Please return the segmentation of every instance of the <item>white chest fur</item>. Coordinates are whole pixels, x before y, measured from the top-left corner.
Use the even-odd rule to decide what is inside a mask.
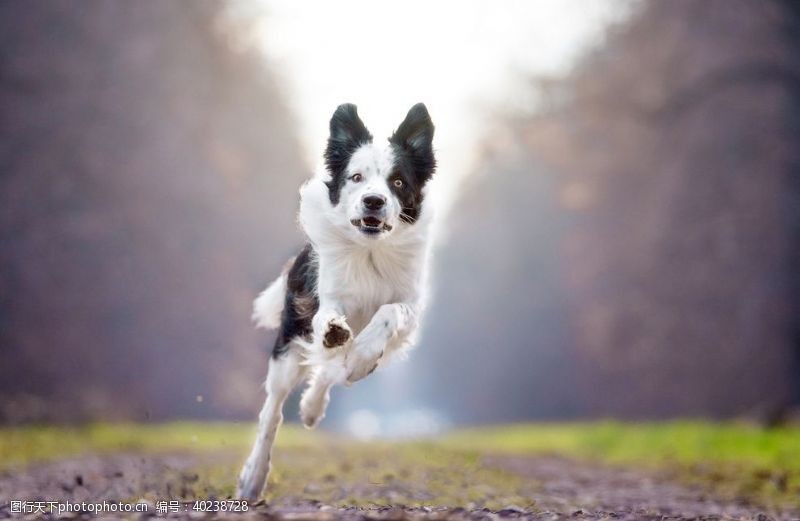
[[[424,264],[424,252],[419,246],[387,244],[369,248],[365,248],[358,245],[333,251],[318,251],[319,268],[318,291],[322,300],[329,299],[338,303],[350,326],[356,334],[362,329],[381,305],[397,302],[414,302],[418,300],[422,280]]]
[[[407,303],[420,304],[424,299],[429,241],[428,236],[431,218],[424,210],[414,225],[398,224],[391,236],[378,239],[360,237],[341,210],[342,202],[336,207],[331,207],[326,186],[320,178],[313,178],[301,188],[300,224],[313,245],[318,263],[317,291],[321,307],[331,305],[344,315],[354,333],[361,331],[381,305],[395,303]]]

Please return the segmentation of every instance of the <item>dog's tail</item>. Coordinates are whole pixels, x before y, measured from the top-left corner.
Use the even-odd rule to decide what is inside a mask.
[[[285,303],[287,276],[285,271],[263,291],[258,296],[254,301],[252,319],[255,323],[257,327],[268,329],[276,329],[280,324],[281,316]]]

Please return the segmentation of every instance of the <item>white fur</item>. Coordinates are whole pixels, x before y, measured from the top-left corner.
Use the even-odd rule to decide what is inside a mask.
[[[349,182],[341,189],[339,204],[332,206],[326,184],[327,172],[315,176],[301,187],[299,221],[314,249],[318,266],[317,291],[320,307],[312,320],[313,338],[311,342],[296,340],[287,357],[272,361],[267,381],[267,399],[260,417],[259,437],[240,476],[238,495],[253,500],[262,492],[269,469],[269,456],[276,429],[282,420],[281,407],[288,390],[303,378],[308,377],[308,385],[301,399],[301,418],[307,427],[314,428],[324,416],[332,385],[350,384],[366,376],[375,368],[412,345],[415,340],[421,314],[425,305],[431,217],[430,210],[423,205],[416,223],[408,224],[399,219],[402,207],[386,184],[394,162],[391,148],[366,143],[353,153],[348,166],[348,176],[358,172],[364,177],[360,183]],[[392,228],[376,237],[363,234],[350,220],[361,217],[363,195],[375,193],[386,197],[386,222]],[[261,327],[278,327],[287,278],[281,276],[255,300],[254,318]],[[324,348],[322,340],[330,324],[348,327],[352,333],[350,340],[340,347]]]
[[[282,407],[291,390],[302,380],[306,373],[306,368],[300,362],[300,352],[289,351],[285,357],[271,360],[265,386],[267,396],[259,417],[258,433],[252,450],[241,472],[237,490],[238,497],[249,499],[255,499],[261,494],[266,484],[266,480],[270,469],[271,449],[280,426],[283,420]]]
[[[268,329],[276,329],[280,324],[281,314],[284,308],[286,288],[286,274],[284,273],[279,278],[274,281],[263,291],[258,295],[253,304],[253,308],[252,319],[257,327]]]

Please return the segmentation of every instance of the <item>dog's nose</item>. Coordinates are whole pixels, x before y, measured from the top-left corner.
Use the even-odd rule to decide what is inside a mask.
[[[375,211],[380,210],[384,206],[386,202],[386,198],[384,196],[376,194],[370,194],[362,197],[362,203],[366,209]]]

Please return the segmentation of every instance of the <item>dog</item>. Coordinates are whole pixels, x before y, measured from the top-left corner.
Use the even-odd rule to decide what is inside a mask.
[[[299,220],[308,242],[277,279],[254,301],[253,319],[259,327],[278,330],[265,383],[266,399],[260,413],[256,440],[239,476],[237,496],[254,501],[263,493],[269,472],[272,445],[283,419],[283,403],[294,387],[306,379],[308,383],[300,402],[300,417],[306,428],[314,428],[324,417],[332,385],[349,385],[362,379],[393,356],[405,351],[415,343],[422,313],[425,306],[432,214],[426,195],[437,164],[433,148],[434,126],[425,104],[415,104],[385,144],[377,144],[359,116],[355,104],[340,104],[330,120],[330,133],[324,155],[325,169],[301,186]]]

